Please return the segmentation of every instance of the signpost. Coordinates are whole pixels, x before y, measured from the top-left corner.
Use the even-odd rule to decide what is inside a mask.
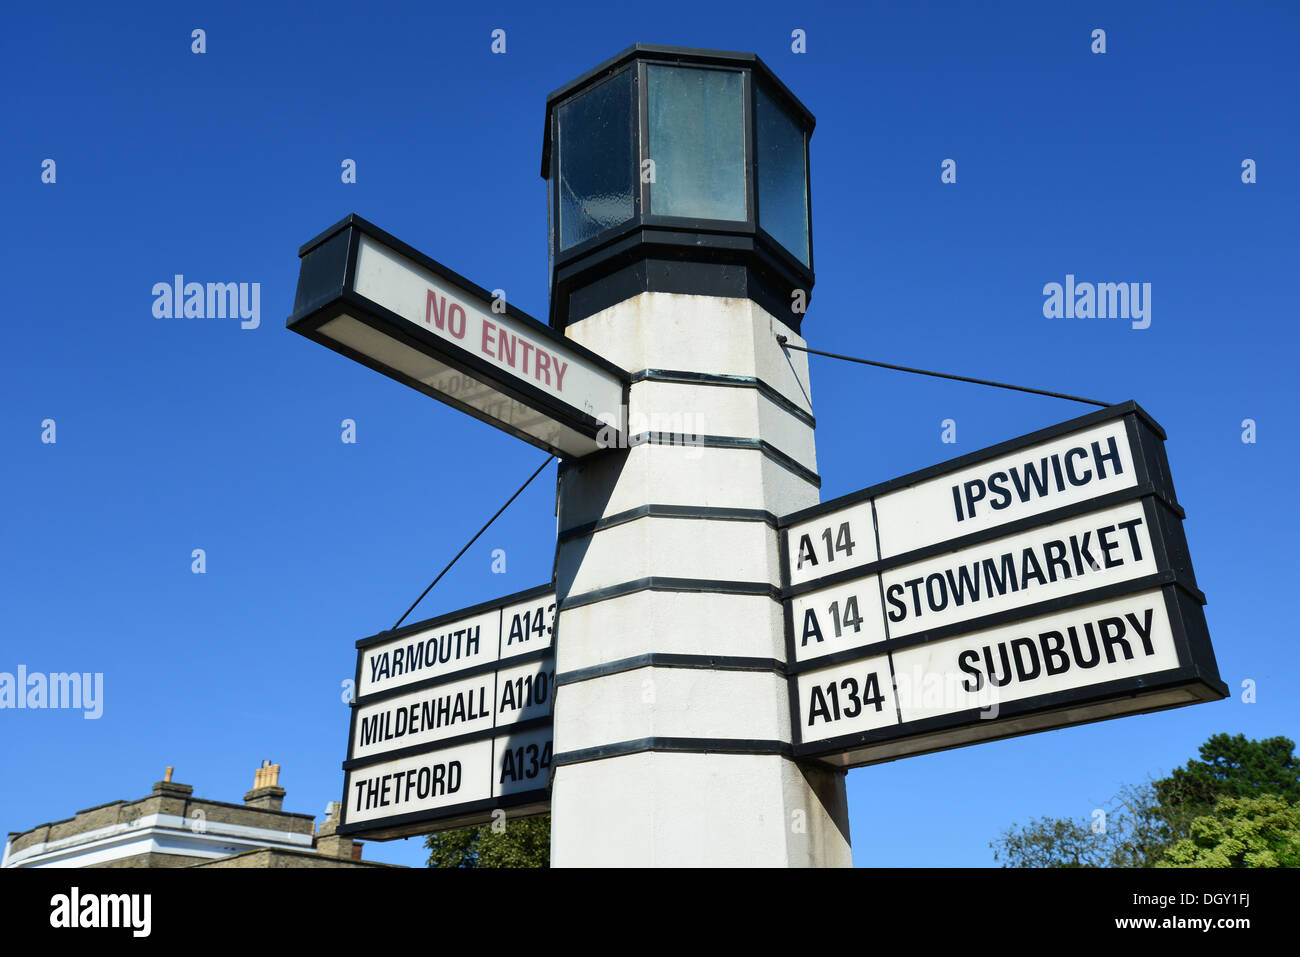
[[[1040,730],[1223,698],[1228,693],[1218,675],[1187,548],[1159,425],[1131,401],[790,515],[781,521],[790,688],[796,753],[849,767]]]
[[[584,456],[602,447],[601,436],[616,444],[615,426],[626,403],[629,378],[624,371],[361,218],[352,214],[300,248],[300,276],[289,328],[390,377],[561,457]]]
[[[553,809],[552,860],[558,865],[836,866],[851,863],[843,769],[1015,735],[1224,698],[1158,424],[1130,401],[819,505],[812,411],[800,330],[813,279],[808,175],[813,116],[754,55],[636,45],[549,96],[542,173],[550,181],[551,328],[353,214],[304,245],[290,329],[564,459],[555,502],[559,542],[554,583],[360,641],[340,832],[383,840]],[[610,422],[705,420],[689,456],[677,442],[630,442]],[[640,161],[676,141],[704,144],[670,158],[650,182],[638,176]],[[556,614],[562,605],[567,639],[558,659],[565,692],[556,708]]]
[[[509,809],[515,816],[547,812],[551,741],[551,708],[555,681],[554,636],[556,604],[554,588],[550,584],[359,640],[358,656],[340,832],[381,840],[491,821],[493,811]]]

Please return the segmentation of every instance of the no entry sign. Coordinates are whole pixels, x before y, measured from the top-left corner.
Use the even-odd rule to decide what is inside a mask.
[[[781,522],[791,694],[797,752],[849,767],[1039,730],[1224,697],[1189,557],[1159,425],[1134,403],[1126,403],[788,516]]]
[[[554,663],[555,591],[546,585],[358,641],[358,661],[344,790],[342,833],[385,839],[486,822],[498,808],[519,815],[548,810]]]
[[[580,457],[599,450],[602,430],[609,436],[609,422],[620,421],[630,377],[622,370],[368,222],[353,214],[304,245],[293,314],[287,327],[407,385],[562,457]]]

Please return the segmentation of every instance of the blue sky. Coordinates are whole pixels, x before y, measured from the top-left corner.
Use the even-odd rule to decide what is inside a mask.
[[[388,626],[546,454],[286,331],[302,241],[354,211],[539,317],[547,313],[546,188],[538,173],[545,94],[635,41],[758,52],[818,117],[812,148],[813,232],[818,280],[803,330],[812,347],[1119,401],[1133,397],[1162,424],[1221,673],[1235,696],[1222,702],[986,744],[848,773],[857,865],[992,865],[988,841],[1033,815],[1086,816],[1123,786],[1183,763],[1212,732],[1298,736],[1294,640],[1295,280],[1297,269],[1297,7],[1278,4],[778,4],[472,5],[319,3],[306,7],[254,4],[21,5],[8,13],[3,46],[6,347],[1,378],[0,670],[103,672],[105,713],[0,710],[0,830],[21,830],[112,799],[142,797],[168,764],[202,796],[239,802],[262,757],[280,762],[288,809],[318,814],[339,796],[348,717],[341,684],[353,674],[354,641]],[[812,382],[824,500],[1084,413],[1086,406],[813,359]],[[423,618],[547,581],[555,545],[553,464],[419,607]],[[180,273],[195,281],[260,282],[262,322],[153,318],[151,287]],[[1065,279],[1151,282],[1151,324],[1043,317],[1043,287]],[[419,840],[368,845],[368,858],[420,865]],[[507,54],[489,52],[492,29],[507,30]],[[943,419],[956,419],[957,444],[940,443]],[[192,29],[206,30],[207,53],[190,53]],[[340,442],[342,419],[357,421],[357,443]],[[957,160],[957,183],[939,182],[945,158]],[[357,161],[357,183],[339,181],[344,158]],[[494,548],[506,550],[507,574],[490,572]],[[791,52],[791,30],[806,30],[807,53]],[[1106,53],[1090,53],[1093,29],[1106,30]],[[194,548],[206,550],[206,574],[190,572]],[[1241,182],[1245,158],[1257,162],[1257,183]],[[42,443],[42,420],[55,420],[57,442]],[[1257,442],[1241,441],[1245,418],[1256,420]],[[42,183],[44,159],[55,159],[56,182]],[[1256,682],[1257,701],[1240,700],[1244,680]]]

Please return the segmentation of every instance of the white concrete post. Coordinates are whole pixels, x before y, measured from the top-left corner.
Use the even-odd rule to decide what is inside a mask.
[[[819,501],[806,354],[781,350],[776,334],[804,343],[794,331],[750,300],[645,292],[566,327],[567,335],[633,373],[627,421],[632,433],[687,433],[687,444],[653,441],[598,453],[560,469],[556,580],[559,597],[552,809],[553,866],[848,866],[851,862],[844,773],[791,759],[788,687],[781,670],[786,659],[776,518]]]

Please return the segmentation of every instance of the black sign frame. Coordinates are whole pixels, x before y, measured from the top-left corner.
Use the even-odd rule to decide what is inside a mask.
[[[319,332],[322,326],[343,314],[480,382],[490,381],[498,393],[546,415],[550,419],[594,442],[618,428],[559,399],[519,378],[511,378],[469,350],[419,327],[354,290],[358,256],[362,235],[402,255],[432,274],[486,302],[494,297],[483,288],[359,216],[351,214],[304,244],[299,251],[301,262],[293,312],[286,321],[287,328],[411,388],[563,459],[575,459],[575,454],[500,421],[479,410],[379,362]],[[631,378],[628,372],[507,302],[504,313],[553,348],[565,350],[618,379],[622,389],[621,404],[627,407]]]
[[[532,662],[554,661],[560,611],[556,600],[550,647],[513,656],[503,661],[499,654],[496,660],[434,676],[362,696],[354,692],[360,690],[362,666],[367,648],[495,610],[503,612],[506,607],[556,593],[552,582],[413,623],[358,640],[348,737],[347,757],[343,763],[344,777],[339,834],[374,840],[389,840],[491,822],[494,810],[509,810],[515,818],[550,812],[550,770],[542,787],[522,792],[353,823],[348,823],[349,795],[354,770],[403,758],[431,754],[463,744],[490,739],[506,739],[553,725],[554,685],[550,693],[550,713],[501,728],[493,727],[440,739],[431,743],[405,747],[359,758],[354,756],[358,715],[362,707],[385,699]]]
[[[778,529],[792,742],[796,757],[816,759],[843,768],[862,766],[979,743],[1227,697],[1230,692],[1220,678],[1203,610],[1207,599],[1197,586],[1182,523],[1186,514],[1177,502],[1164,444],[1166,433],[1136,402],[1128,401],[782,516]],[[887,654],[894,652],[998,626],[1159,588],[1165,602],[1179,664],[1173,669],[1000,703],[997,717],[986,721],[978,708],[812,741],[805,741],[797,678],[804,673]],[[1134,501],[1141,502],[1154,553],[1156,573],[893,638],[885,620],[885,640],[803,661],[797,661],[793,598],[964,548]],[[788,528],[862,502],[1117,419],[1123,420],[1133,454],[1136,485],[903,553],[791,586]],[[1105,713],[1114,702],[1141,697],[1152,705]],[[1182,691],[1187,700],[1171,700]]]

